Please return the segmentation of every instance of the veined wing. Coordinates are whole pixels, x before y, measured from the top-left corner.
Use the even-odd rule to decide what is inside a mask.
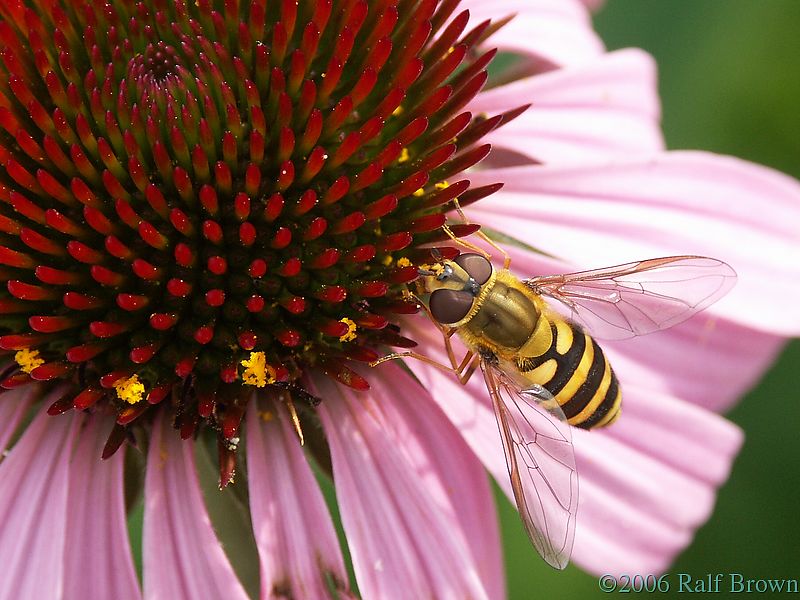
[[[571,311],[573,319],[585,325],[593,336],[603,339],[622,339],[650,333],[671,327],[686,320],[723,297],[735,285],[736,273],[729,265],[717,259],[695,256],[675,256],[629,263],[611,267],[569,274],[538,277],[524,280],[525,284],[537,293],[555,299]]]
[[[541,556],[552,566],[563,570],[569,562],[574,539],[578,498],[578,481],[570,428],[559,406],[550,394],[540,386],[524,389],[495,366],[483,359],[481,366],[493,404],[502,440],[513,491],[519,512],[531,541]]]

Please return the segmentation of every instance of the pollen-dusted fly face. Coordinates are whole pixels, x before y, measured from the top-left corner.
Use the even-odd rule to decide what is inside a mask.
[[[459,322],[468,315],[481,291],[481,286],[489,280],[493,271],[491,263],[483,256],[473,253],[464,253],[452,260],[443,260],[432,265],[424,265],[418,270],[423,279],[421,286],[430,296],[428,302],[431,314],[439,323],[449,325]]]

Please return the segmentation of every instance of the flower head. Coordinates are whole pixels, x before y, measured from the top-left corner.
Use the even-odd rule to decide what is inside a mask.
[[[235,436],[253,386],[292,381],[313,366],[359,390],[370,385],[347,364],[377,358],[374,347],[400,339],[389,324],[397,314],[416,310],[403,297],[404,284],[417,276],[412,262],[426,255],[418,246],[441,239],[447,204],[460,194],[465,203],[492,190],[469,190],[469,181],[446,182],[488,154],[479,139],[504,119],[477,117],[462,109],[483,86],[491,53],[477,47],[492,32],[488,23],[469,27],[466,12],[444,27],[452,6],[428,2],[409,19],[392,3],[284,3],[276,10],[264,3],[176,3],[172,8],[155,3],[101,5],[88,3],[5,7],[2,25],[6,41],[2,112],[5,141],[4,236],[0,259],[8,270],[5,311],[15,316],[0,339],[1,348],[16,352],[20,372],[7,374],[8,386],[33,381],[66,382],[73,398],[61,397],[51,413],[103,403],[115,410],[122,426],[143,418],[166,399],[175,404],[184,438],[204,422],[220,429],[228,441]]]
[[[0,584],[0,593],[73,598],[140,597],[125,530],[125,452],[145,452],[143,595],[178,598],[247,596],[342,597],[353,595],[333,525],[305,454],[333,475],[359,588],[365,597],[502,597],[503,585],[491,493],[481,462],[508,488],[502,450],[484,386],[475,377],[465,387],[425,363],[368,368],[388,348],[414,348],[445,362],[441,338],[408,292],[421,267],[458,254],[451,240],[475,233],[480,226],[447,216],[457,205],[503,238],[522,274],[564,269],[531,246],[579,265],[601,256],[606,263],[701,251],[736,263],[736,249],[701,233],[701,224],[733,232],[738,207],[768,196],[793,218],[798,186],[773,173],[711,157],[663,154],[650,60],[638,51],[604,54],[580,2],[536,2],[456,0],[42,2],[0,4],[0,267],[2,271],[0,347],[7,357],[0,382],[0,446],[5,447],[31,412],[37,413],[0,466],[0,516],[11,525],[0,534],[0,563],[16,565]],[[588,519],[578,527],[575,558],[590,569],[644,571],[663,568],[703,521],[740,442],[740,431],[708,410],[732,402],[764,366],[785,331],[740,296],[725,308],[705,347],[689,325],[661,338],[644,359],[633,345],[608,348],[631,408],[610,433],[575,435]],[[196,460],[213,447],[221,487],[233,483],[237,457],[248,465],[235,485],[247,485],[249,517],[239,544],[255,543],[261,579],[234,572],[202,494]],[[737,378],[709,391],[699,382],[676,388],[664,375],[682,362],[704,363],[716,346],[744,339],[721,363],[739,368]],[[709,221],[681,202],[701,188],[708,199]],[[488,77],[495,46],[513,54],[510,68]],[[746,289],[762,264],[752,258],[739,269]],[[796,253],[798,244],[779,226],[778,244]],[[79,561],[91,562],[98,577],[85,577]],[[754,346],[762,349],[763,360],[744,360]],[[664,220],[637,229],[661,209]],[[767,223],[755,222],[752,235],[765,235]],[[687,414],[704,434],[686,431]]]

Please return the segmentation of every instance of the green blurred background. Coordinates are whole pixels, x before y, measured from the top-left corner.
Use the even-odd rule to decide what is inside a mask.
[[[800,179],[800,0],[609,0],[595,17],[595,26],[610,49],[634,46],[649,50],[658,61],[666,138],[670,148],[691,148],[731,154],[777,168]],[[712,520],[699,531],[692,546],[676,561],[670,573],[687,573],[698,579],[707,574],[737,572],[748,578],[800,578],[800,519],[797,514],[800,491],[800,392],[800,342],[794,341],[766,377],[728,416],[746,432],[746,441],[728,483],[722,488]],[[598,590],[597,579],[571,566],[564,572],[555,572],[534,556],[512,506],[504,500],[500,501],[511,600],[538,598],[579,598],[608,596]]]

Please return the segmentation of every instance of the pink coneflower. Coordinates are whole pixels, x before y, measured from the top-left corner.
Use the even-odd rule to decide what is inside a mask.
[[[1,295],[3,364],[0,445],[10,449],[0,466],[0,598],[247,598],[315,598],[353,595],[335,530],[310,464],[332,474],[358,588],[364,598],[500,598],[504,592],[498,533],[486,468],[508,489],[502,449],[485,388],[476,377],[466,386],[423,364],[367,366],[390,348],[411,348],[441,358],[441,338],[405,294],[423,262],[456,253],[442,227],[456,197],[474,222],[502,234],[520,274],[559,272],[671,254],[703,254],[729,261],[739,271],[740,287],[712,312],[651,338],[606,346],[625,391],[625,414],[611,430],[574,435],[582,488],[574,560],[592,572],[650,572],[664,568],[707,517],[741,441],[741,431],[712,411],[726,408],[755,380],[799,323],[789,308],[799,295],[798,184],[766,169],[711,155],[663,153],[651,60],[638,50],[605,54],[581,3],[560,1],[366,0],[80,3],[49,1],[0,4],[0,263],[6,286]],[[216,452],[220,486],[253,523],[241,539],[229,540],[203,495],[195,455]],[[137,582],[126,529],[126,506],[141,496],[144,503],[143,582]],[[232,543],[258,549],[259,579],[234,572]],[[757,293],[766,279],[783,282],[781,306]],[[510,55],[507,69],[486,74],[496,47]],[[454,221],[452,232],[467,237],[479,227]]]

